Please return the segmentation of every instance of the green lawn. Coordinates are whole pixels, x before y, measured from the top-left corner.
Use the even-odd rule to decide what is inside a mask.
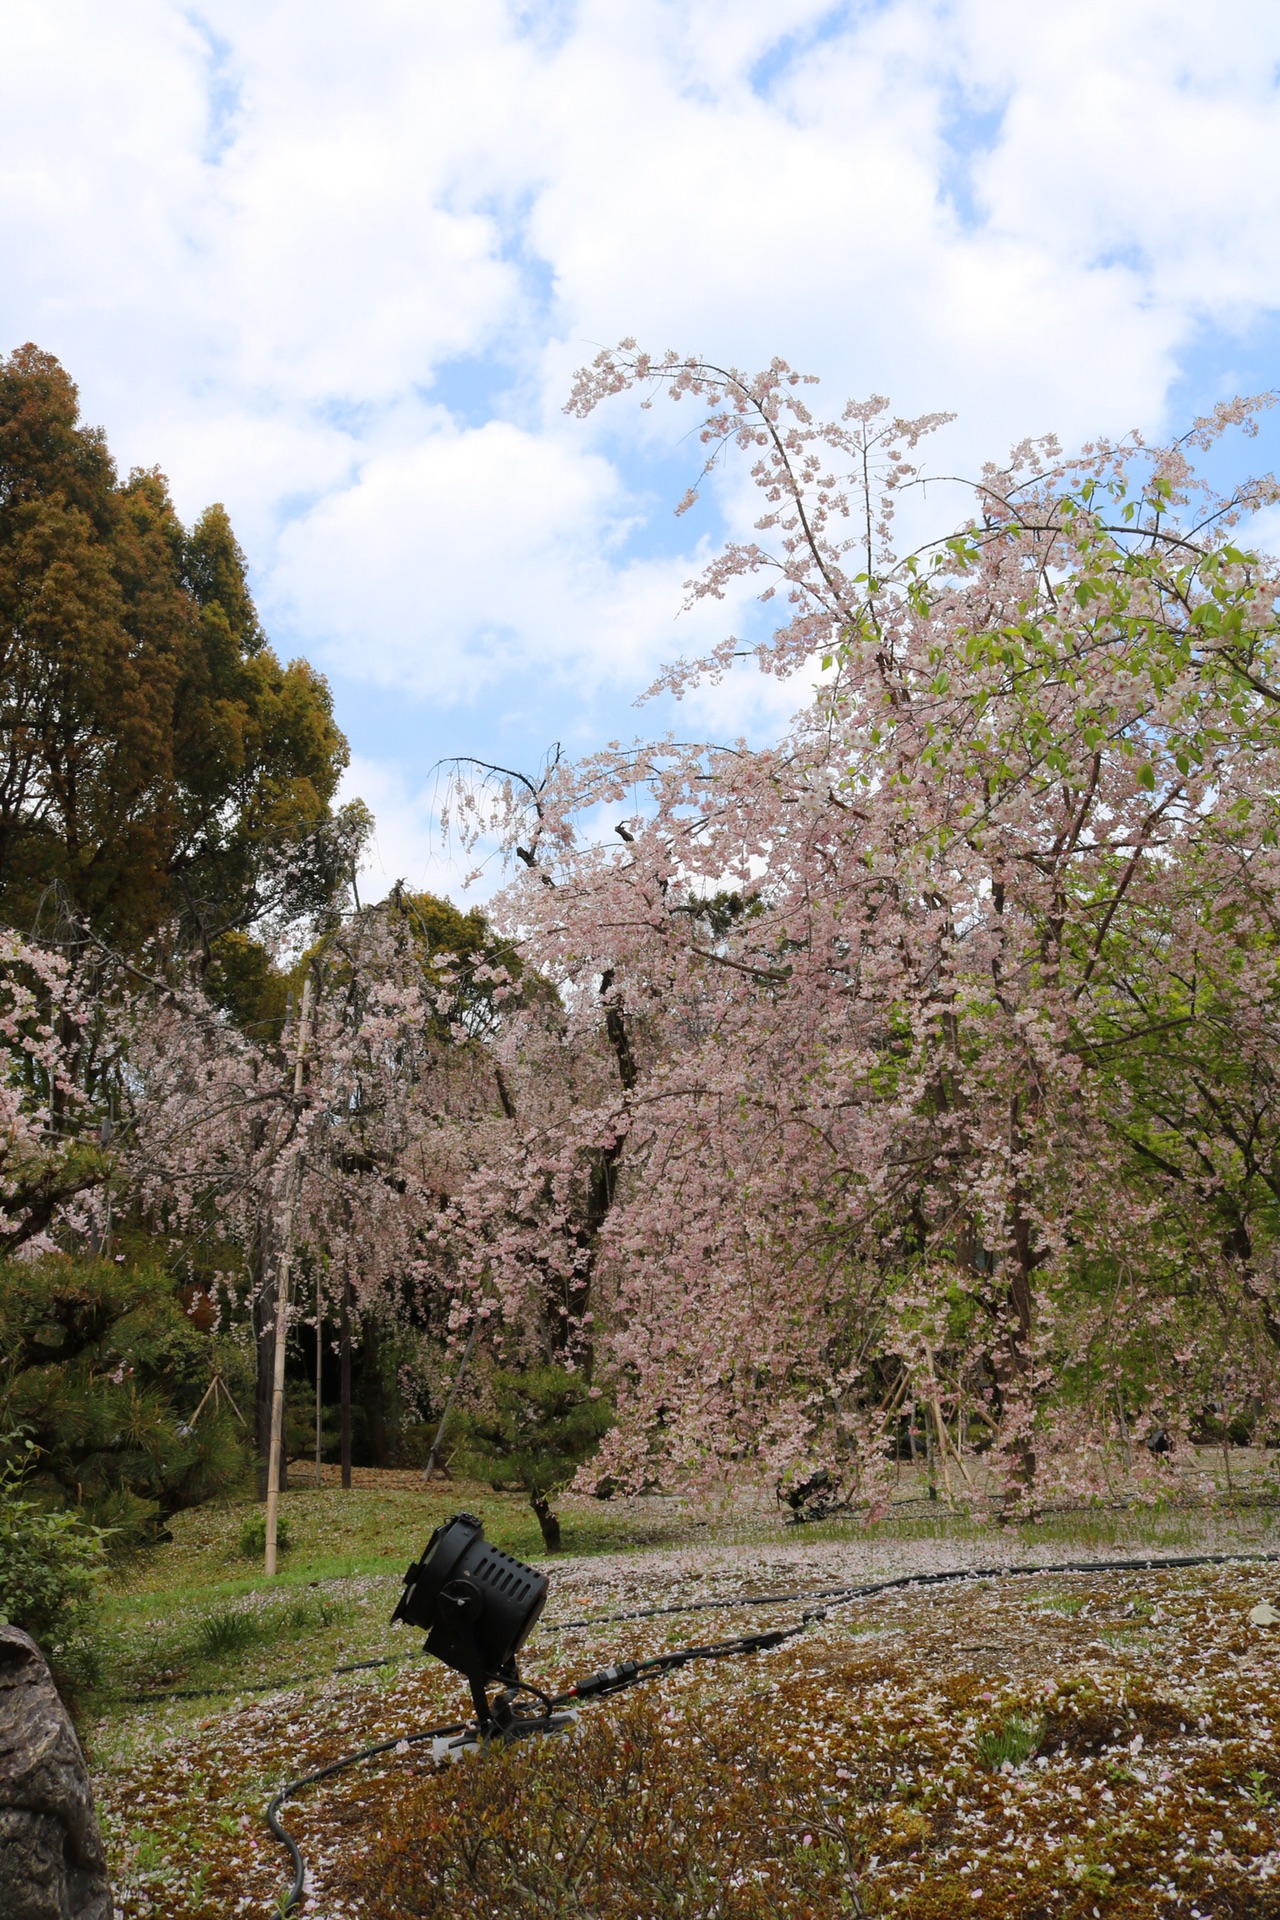
[[[194,1509],[173,1517],[170,1541],[139,1552],[115,1572],[106,1599],[102,1632],[104,1688],[91,1705],[103,1713],[102,1739],[125,1695],[156,1690],[284,1682],[340,1663],[398,1651],[386,1628],[405,1568],[423,1552],[434,1526],[461,1507],[479,1514],[492,1541],[520,1558],[543,1557],[537,1521],[524,1500],[472,1482],[425,1486],[412,1475],[398,1473],[351,1490],[295,1484],[280,1502],[292,1543],[273,1582],[239,1550],[239,1534],[249,1506],[243,1502]],[[709,1523],[673,1502],[613,1503],[569,1500],[564,1505],[565,1552],[574,1555],[636,1551],[705,1538]]]
[[[477,1513],[495,1544],[524,1559],[544,1559],[539,1527],[524,1498],[472,1482],[423,1484],[415,1473],[359,1474],[354,1490],[305,1484],[306,1469],[294,1467],[292,1487],[280,1504],[292,1541],[273,1583],[239,1549],[240,1528],[251,1506],[243,1501],[189,1510],[171,1521],[172,1540],[137,1553],[115,1572],[107,1594],[102,1633],[104,1688],[91,1703],[103,1740],[129,1695],[164,1689],[277,1685],[345,1663],[402,1650],[386,1628],[405,1567],[422,1552],[435,1525],[461,1507]],[[1063,1514],[1012,1530],[981,1527],[959,1511],[913,1497],[868,1533],[856,1516],[794,1527],[766,1503],[707,1505],[664,1499],[604,1502],[566,1497],[561,1503],[566,1558],[704,1545],[751,1547],[785,1540],[823,1545],[875,1541],[882,1549],[946,1547],[975,1565],[990,1557],[1066,1558],[1074,1552],[1179,1553],[1203,1547],[1240,1551],[1280,1541],[1273,1509],[1243,1508],[1207,1525],[1204,1515],[1177,1507]]]

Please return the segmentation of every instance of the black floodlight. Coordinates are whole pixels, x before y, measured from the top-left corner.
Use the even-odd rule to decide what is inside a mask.
[[[424,1650],[468,1679],[481,1733],[514,1730],[510,1699],[504,1694],[491,1710],[485,1689],[492,1682],[509,1689],[521,1687],[515,1657],[544,1609],[549,1583],[546,1576],[486,1542],[481,1521],[473,1515],[459,1512],[435,1530],[421,1559],[407,1569],[402,1595],[391,1618],[428,1632]]]

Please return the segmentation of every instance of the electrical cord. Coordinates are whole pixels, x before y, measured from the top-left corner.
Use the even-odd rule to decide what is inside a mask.
[[[431,1739],[453,1736],[466,1732],[468,1723],[453,1723],[435,1727],[373,1744],[309,1774],[290,1781],[276,1793],[268,1804],[265,1817],[270,1831],[289,1850],[294,1870],[294,1878],[290,1889],[280,1903],[281,1912],[288,1913],[296,1905],[305,1888],[305,1865],[297,1842],[277,1817],[283,1803],[305,1788],[345,1771],[361,1762],[405,1745],[410,1746]]]
[[[787,1643],[843,1605],[889,1592],[975,1580],[1081,1573],[1110,1573],[1278,1562],[1280,1552],[1165,1557],[1157,1556],[1091,1562],[1028,1563],[987,1568],[949,1569],[927,1574],[904,1575],[876,1583],[781,1595],[739,1597],[652,1609],[559,1624],[558,1631],[577,1626],[602,1625],[681,1612],[818,1600],[826,1604],[808,1610],[791,1626],[704,1645],[681,1648],[640,1661],[626,1661],[599,1670],[552,1697],[526,1681],[510,1683],[538,1698],[545,1707],[541,1721],[528,1722],[525,1730],[552,1729],[554,1710],[586,1699],[607,1697],[695,1661],[721,1659],[763,1651]],[[269,1803],[265,1817],[272,1834],[288,1848],[294,1867],[294,1880],[279,1909],[286,1915],[296,1906],[305,1885],[305,1868],[298,1844],[277,1818],[279,1807],[297,1792],[371,1758],[402,1746],[474,1731],[472,1723],[457,1723],[379,1742],[285,1785]],[[384,1660],[355,1663],[339,1672],[388,1663]]]
[[[1280,1561],[1280,1552],[1184,1556],[1156,1556],[1105,1561],[1072,1561],[1056,1563],[1021,1563],[908,1574],[869,1584],[699,1600],[555,1622],[541,1622],[543,1632],[557,1633],[688,1613],[822,1601],[837,1602],[872,1597],[891,1591],[970,1580],[1097,1572],[1141,1571]],[[124,1703],[145,1705],[163,1701],[282,1692],[331,1678],[418,1659],[416,1652],[353,1662],[275,1682],[152,1692],[119,1696]]]
[[[695,1660],[711,1660],[758,1652],[780,1645],[804,1631],[819,1615],[806,1615],[803,1621],[789,1628],[742,1636],[723,1642],[680,1649],[639,1662],[629,1661],[598,1671],[553,1698],[553,1706],[562,1706],[574,1700],[611,1695],[649,1678],[674,1670]]]
[[[525,1680],[518,1679],[501,1683],[508,1692],[522,1692],[527,1693],[541,1702],[543,1709],[542,1719],[549,1723],[555,1707],[559,1703],[535,1685]]]
[[[1019,1563],[980,1568],[951,1569],[933,1573],[912,1573],[865,1585],[693,1601],[614,1614],[591,1616],[543,1625],[546,1632],[559,1632],[690,1612],[795,1603],[811,1600],[835,1600],[867,1597],[912,1586],[932,1585],[963,1580],[1099,1571],[1106,1572],[1280,1561],[1280,1552],[1169,1557],[1161,1556],[1110,1561],[1046,1563]]]
[[[1007,1577],[1089,1571],[1112,1572],[1280,1560],[1280,1553],[1253,1555],[1189,1556],[1174,1558],[955,1570],[903,1577],[862,1587],[825,1590],[802,1595],[768,1597],[772,1600],[807,1598],[826,1600],[827,1604],[805,1612],[794,1626],[742,1637],[713,1645],[685,1648],[640,1662],[625,1662],[592,1675],[555,1699],[557,1707],[572,1699],[613,1694],[652,1673],[669,1671],[696,1659],[710,1659],[759,1651],[782,1644],[829,1617],[833,1611],[856,1600],[907,1588],[990,1578],[997,1574]]]

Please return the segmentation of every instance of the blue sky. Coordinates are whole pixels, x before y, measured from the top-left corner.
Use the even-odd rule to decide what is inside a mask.
[[[1280,13],[1273,4],[992,0],[830,6],[810,0],[512,0],[252,0],[0,0],[6,48],[0,81],[0,346],[32,339],[62,356],[123,464],[162,465],[188,518],[214,498],[231,510],[274,644],[324,667],[355,754],[351,780],[380,822],[368,882],[376,892],[396,877],[456,890],[459,876],[433,827],[434,764],[456,752],[532,767],[554,739],[572,753],[671,722],[669,711],[632,705],[659,666],[757,618],[745,604],[679,617],[682,583],[724,533],[750,525],[749,491],[730,473],[687,519],[670,515],[697,463],[686,413],[620,404],[584,424],[560,411],[574,366],[623,334],[755,367],[777,354],[822,376],[827,403],[882,390],[902,412],[956,411],[933,461],[966,472],[1028,433],[1172,432],[1219,397],[1276,384],[1280,365]],[[684,734],[773,736],[798,693],[743,671],[678,714]],[[1277,429],[1249,457],[1280,468]]]

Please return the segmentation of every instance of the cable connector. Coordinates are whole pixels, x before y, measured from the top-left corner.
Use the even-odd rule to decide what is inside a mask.
[[[585,1698],[613,1691],[630,1685],[639,1674],[639,1664],[633,1661],[627,1661],[598,1671],[577,1682],[571,1691],[574,1697]]]

